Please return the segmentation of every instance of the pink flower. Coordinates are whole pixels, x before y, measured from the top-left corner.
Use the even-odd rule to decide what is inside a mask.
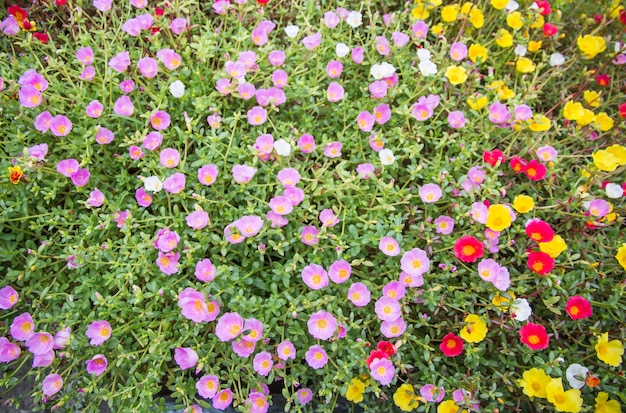
[[[201,184],[208,186],[212,185],[215,182],[218,175],[218,170],[217,166],[213,164],[208,164],[210,165],[205,165],[198,169],[198,179]]]
[[[448,235],[453,231],[454,227],[454,219],[448,216],[442,215],[435,219],[434,223],[436,226],[435,230],[437,234]]]
[[[141,28],[142,30],[141,24],[139,20],[135,18],[129,18],[122,26],[122,30],[132,37],[138,37],[141,32]]]
[[[44,133],[48,131],[52,117],[50,113],[47,111],[45,111],[41,113],[35,118],[34,124],[35,130],[36,128],[39,132]]]
[[[300,149],[302,153],[307,154],[311,153],[315,148],[315,143],[314,138],[312,135],[308,134],[303,134],[299,139],[297,143],[297,145]]]
[[[237,87],[237,91],[240,95],[242,99],[247,100],[248,100],[255,96],[256,92],[256,89],[254,85],[250,83],[246,82],[242,83],[240,83]],[[208,117],[207,120],[208,122]]]
[[[284,168],[279,171],[277,175],[278,181],[282,184],[284,188],[295,187],[300,181],[301,177],[298,171],[294,168]]]
[[[98,101],[96,100],[92,100],[86,107],[86,112],[89,117],[94,118],[99,118],[102,114],[103,109],[103,105]]]
[[[210,259],[204,259],[197,262],[195,269],[195,275],[197,279],[203,282],[209,282],[213,281],[216,275],[216,268],[212,263]]]
[[[507,106],[499,102],[495,102],[490,106],[489,117],[490,121],[496,124],[502,124],[507,122],[511,116]]]
[[[364,111],[360,112],[356,119],[359,129],[363,131],[368,132],[372,130],[374,123],[376,119],[374,115],[373,115],[367,111]]]
[[[0,309],[4,310],[9,309],[15,305],[19,300],[19,296],[15,289],[11,286],[7,286],[0,289]]]
[[[308,245],[317,245],[318,243],[318,229],[313,226],[309,225],[304,227],[301,233],[301,238],[302,242]]]
[[[71,328],[69,327],[65,327],[57,332],[54,337],[54,344],[53,349],[64,349],[67,344],[68,343],[71,336]]]
[[[303,201],[305,196],[304,192],[301,188],[295,187],[286,187],[284,190],[284,195],[290,198],[294,206],[294,207],[298,205]]]
[[[224,389],[219,392],[213,397],[212,402],[212,408],[220,410],[224,410],[229,407],[232,402],[232,391],[229,389]]]
[[[181,58],[174,50],[167,48],[161,50],[157,52],[157,58],[170,70],[174,70],[180,66],[181,62]]]
[[[401,336],[406,330],[407,325],[406,324],[402,317],[398,317],[398,318],[392,321],[382,321],[380,328],[381,333],[387,338],[393,338]]]
[[[271,52],[270,52],[268,56],[268,60],[271,65],[276,67],[280,66],[284,63],[286,56],[284,52],[280,50],[275,50]]]
[[[419,20],[418,20],[411,26],[412,32],[414,37],[418,39],[423,39],[426,37],[429,28],[427,23],[423,21]]]
[[[296,350],[293,344],[288,340],[284,340],[277,346],[277,350],[278,356],[281,360],[285,361],[289,359],[295,359],[296,354]]]
[[[167,168],[174,168],[179,165],[180,159],[180,154],[176,149],[172,148],[164,148],[160,153],[160,161],[161,165]]]
[[[155,150],[161,145],[162,141],[162,135],[158,132],[151,132],[147,134],[142,143],[142,146],[148,150]]]
[[[402,282],[398,281],[390,281],[383,287],[382,294],[387,297],[394,300],[400,300],[405,294],[405,286]]]
[[[400,48],[404,46],[410,41],[410,37],[402,32],[394,31],[392,34],[392,39],[394,43],[395,46]]]
[[[375,170],[374,166],[370,163],[367,163],[363,164],[359,164],[357,167],[356,171],[359,176],[363,179],[369,179],[371,175],[373,175]]]
[[[91,66],[86,66],[81,73],[79,77],[84,80],[87,81],[92,81],[95,76],[95,70],[94,66],[89,65]]]
[[[186,176],[182,173],[177,172],[170,176],[166,178],[163,182],[163,188],[168,192],[173,194],[177,194],[181,192],[184,188],[186,183]]]
[[[90,177],[90,174],[88,170],[84,168],[79,168],[76,173],[74,173],[71,177],[71,179],[73,183],[76,187],[83,187],[87,185]]]
[[[71,177],[73,175],[77,172],[79,168],[79,164],[77,160],[73,159],[66,159],[61,161],[57,164],[56,171],[67,177]]]
[[[152,127],[156,130],[163,130],[167,128],[170,124],[170,116],[167,112],[163,111],[158,111],[150,117],[150,122]]]
[[[286,226],[289,221],[285,218],[282,216],[277,214],[272,211],[269,211],[266,215],[266,220],[270,221],[271,223],[271,227],[274,228]]]
[[[327,64],[326,69],[326,71],[328,76],[333,79],[339,78],[341,74],[343,69],[343,65],[340,61],[336,60],[332,60]]]
[[[253,362],[253,368],[259,375],[263,376],[267,376],[271,370],[273,366],[272,355],[266,351],[262,351],[255,355]]]
[[[191,348],[186,348],[180,347],[175,349],[174,358],[177,364],[181,369],[181,370],[185,370],[193,367],[196,365],[199,358],[195,350]]]
[[[247,358],[255,352],[256,346],[255,342],[249,341],[244,338],[240,338],[232,341],[231,344],[234,353],[238,356],[242,358]]]
[[[380,125],[385,124],[391,117],[391,111],[389,105],[385,104],[381,104],[374,108],[374,113],[373,113],[375,120],[375,122],[379,124]]]
[[[68,135],[72,129],[72,124],[70,120],[66,117],[62,115],[57,115],[50,120],[50,130],[53,135],[58,137],[62,137]]]
[[[327,354],[323,348],[319,345],[311,345],[305,354],[305,358],[309,366],[315,369],[319,369],[324,367],[328,363],[328,358]]]
[[[229,341],[235,338],[240,335],[243,330],[243,319],[238,313],[234,312],[228,312],[223,315],[219,318],[215,328],[215,333],[219,340],[223,342]]]
[[[363,63],[364,59],[364,49],[361,47],[356,47],[351,50],[351,56],[352,60],[355,64],[359,64]]]
[[[337,102],[343,99],[344,97],[344,88],[339,83],[335,82],[331,82],[327,90],[327,99],[331,102]]]
[[[154,21],[154,17],[149,13],[143,13],[145,14],[138,15],[136,18],[139,23],[141,30],[150,30],[153,25]]]
[[[31,315],[28,313],[24,313],[14,318],[10,328],[10,333],[13,338],[18,341],[25,341],[29,339],[34,333],[34,329],[35,325]]]
[[[93,0],[93,6],[100,11],[105,12],[109,11],[111,9],[112,1],[113,0]]]
[[[299,403],[297,404],[304,405],[308,403],[312,401],[313,395],[311,389],[307,388],[300,388],[296,393],[296,398],[298,402]]]
[[[326,157],[332,158],[336,158],[341,156],[342,143],[337,141],[333,142],[331,142],[326,145],[324,149],[324,153]]]
[[[137,8],[141,9],[146,7],[148,3],[147,0],[130,0],[131,5]]]
[[[337,321],[334,316],[326,311],[321,310],[311,315],[307,323],[309,333],[316,339],[323,340],[328,340],[334,335],[337,329]]]
[[[457,62],[461,61],[466,58],[468,53],[468,49],[467,47],[464,43],[456,42],[451,45],[450,50],[450,56],[452,60]]]
[[[267,111],[263,107],[259,106],[255,106],[247,112],[247,119],[249,124],[255,126],[261,125],[265,123],[267,119]]]
[[[302,43],[305,47],[307,50],[311,51],[321,44],[322,37],[321,33],[314,33],[302,39]]]
[[[108,144],[114,140],[114,135],[112,131],[104,127],[99,127],[98,131],[95,138],[96,142],[101,145]]]
[[[102,192],[97,189],[99,188],[94,188],[94,190],[90,192],[90,196],[87,200],[87,204],[92,207],[97,207],[101,206],[104,202],[105,198]]]
[[[433,114],[433,109],[426,104],[415,103],[413,107],[412,112],[413,117],[419,121],[423,121],[429,119]]]
[[[351,285],[348,291],[348,298],[355,306],[360,307],[366,306],[370,302],[371,298],[371,294],[366,285],[360,282],[356,282]]]
[[[129,117],[133,115],[134,111],[134,106],[132,102],[129,97],[124,95],[118,98],[114,104],[114,113],[121,116],[125,116]]]
[[[327,286],[328,284],[328,275],[326,271],[322,266],[315,264],[309,264],[302,269],[301,276],[304,283],[310,288],[314,290],[318,290]]]
[[[128,50],[117,54],[110,59],[108,65],[114,70],[121,73],[126,71],[130,65],[130,59]]]
[[[34,87],[41,92],[45,91],[48,87],[48,83],[44,77],[33,69],[31,69],[26,71],[22,74],[18,80],[18,84],[21,86],[29,85]]]
[[[111,337],[112,331],[110,324],[105,320],[99,320],[91,323],[88,327],[86,331],[86,335],[90,340],[90,345],[95,346],[100,346],[107,340]]]
[[[379,54],[385,56],[389,55],[390,51],[390,46],[388,40],[383,36],[377,36],[375,39],[375,48]]]
[[[448,114],[448,115],[447,119],[449,124],[452,128],[459,129],[466,125],[466,119],[462,111],[453,111]]]
[[[208,224],[209,218],[208,213],[202,210],[198,210],[193,212],[186,217],[186,222],[188,226],[194,229],[199,230],[203,228]]]
[[[385,255],[390,256],[395,256],[399,255],[401,251],[398,242],[394,238],[390,237],[382,237],[379,243],[379,248]]]
[[[126,94],[133,92],[135,88],[135,84],[133,80],[132,79],[129,79],[122,81],[119,83],[119,87],[122,92]]]
[[[11,342],[5,337],[0,337],[0,362],[8,363],[12,361],[17,359],[21,354],[21,350],[19,346]]]
[[[395,375],[395,369],[392,362],[388,359],[382,358],[375,358],[370,365],[370,372],[372,377],[382,385],[387,385],[391,383]]]
[[[375,306],[375,311],[380,320],[385,321],[392,321],[402,316],[401,307],[397,300],[384,296],[376,301]]]
[[[123,211],[118,211],[114,213],[112,213],[112,218],[114,222],[116,222],[118,228],[123,228],[130,214],[130,210],[125,210]]]
[[[174,232],[168,228],[161,228],[157,233],[157,238],[154,243],[154,247],[165,253],[169,252],[175,249],[180,241],[180,237],[175,230]]]
[[[141,148],[133,145],[129,147],[129,155],[132,160],[137,160],[143,158],[145,155]]]
[[[17,35],[20,31],[20,27],[17,21],[13,15],[8,15],[6,19],[0,22],[0,30],[5,34],[9,36],[13,36]]]
[[[244,237],[251,237],[257,235],[261,229],[263,225],[263,220],[261,217],[254,215],[248,216],[243,216],[237,220],[232,223],[237,229]]]
[[[324,13],[323,20],[325,25],[330,29],[334,29],[340,22],[340,18],[335,12],[331,11],[328,11]]]
[[[57,393],[61,389],[63,385],[63,381],[62,377],[58,374],[49,374],[42,380],[42,391],[44,395],[48,397],[52,396]]]
[[[419,192],[420,197],[424,203],[434,203],[441,199],[442,195],[442,191],[440,187],[436,184],[429,183],[420,187]]]
[[[268,401],[267,403],[266,395],[258,391],[254,391],[249,393],[248,399],[246,401],[246,406],[250,408],[250,413],[267,413],[269,406]]]
[[[184,317],[197,323],[205,321],[210,321],[210,315],[204,294],[188,287],[178,295],[178,304],[181,309],[181,313]]]
[[[329,228],[334,226],[341,221],[335,216],[335,215],[332,209],[328,208],[321,211],[319,218],[322,224],[322,226],[327,227]]]
[[[158,251],[157,265],[160,271],[167,275],[171,275],[177,273],[179,270],[179,263],[180,253],[176,252],[172,252],[164,253],[162,251]]]
[[[230,76],[235,79],[243,79],[246,74],[246,67],[243,62],[239,61],[234,62],[229,60],[224,63],[224,69],[228,74]]]
[[[415,248],[411,250],[404,253],[401,259],[401,269],[406,272],[412,276],[417,277],[422,275],[430,270],[430,261],[427,256],[425,251],[418,248]]]
[[[274,86],[278,88],[282,88],[286,85],[288,80],[288,76],[286,72],[283,70],[277,70],[272,73],[272,79]]]
[[[293,211],[293,205],[291,199],[288,197],[283,195],[281,196],[276,196],[270,199],[269,203],[269,207],[271,208],[273,212],[279,215],[286,215]]]
[[[104,373],[108,365],[108,362],[105,356],[101,354],[97,354],[89,360],[86,361],[86,370],[88,374],[94,374],[99,377],[103,372]]]
[[[175,18],[177,19],[173,19],[170,23],[170,29],[174,34],[179,35],[183,33],[187,28],[187,19],[183,18]]]
[[[51,365],[55,358],[55,354],[54,350],[51,350],[43,354],[38,355],[34,355],[33,357],[32,368],[46,367]]]
[[[420,394],[426,401],[430,403],[434,402],[437,403],[441,402],[445,396],[445,390],[443,386],[438,387],[433,384],[426,384],[420,388]]]
[[[219,378],[214,375],[205,375],[199,379],[195,386],[197,390],[199,395],[203,398],[208,399],[212,399],[216,394],[219,387]]]
[[[145,57],[137,60],[137,66],[142,76],[147,77],[145,78],[152,79],[157,75],[158,71],[158,63],[156,59],[149,57]]]
[[[245,320],[243,328],[244,331],[250,331],[246,334],[242,338],[251,342],[257,342],[262,339],[263,332],[264,328],[262,322],[254,318],[250,318]]]
[[[371,98],[380,99],[384,98],[387,94],[389,87],[388,83],[384,80],[376,80],[369,85],[368,89],[372,96],[373,97]]]

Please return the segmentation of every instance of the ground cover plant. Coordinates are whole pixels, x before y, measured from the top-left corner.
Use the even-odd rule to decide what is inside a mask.
[[[273,402],[268,386],[280,388],[288,411],[332,411],[339,396],[368,410],[434,412],[508,411],[619,412],[626,399],[623,367],[626,271],[625,202],[626,12],[620,2],[508,1],[333,2],[142,0],[38,0],[0,10],[0,167],[0,387],[9,389],[22,380],[34,381],[32,396],[40,410],[97,411],[103,401],[117,411],[143,411],[163,405],[162,395],[170,394],[187,413],[206,407],[264,413]],[[16,407],[20,400],[3,398],[3,403]]]

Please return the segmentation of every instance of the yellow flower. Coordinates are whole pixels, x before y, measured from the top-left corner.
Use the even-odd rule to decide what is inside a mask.
[[[345,396],[348,401],[352,401],[354,403],[360,403],[363,399],[363,393],[365,389],[365,385],[362,381],[357,378],[353,378],[350,382],[347,390]]]
[[[484,23],[484,16],[481,10],[475,7],[471,9],[469,16],[469,20],[472,25],[476,28],[482,28]]]
[[[473,314],[469,314],[464,321],[465,325],[459,334],[462,339],[469,343],[478,343],[482,341],[486,336],[488,331],[486,324],[486,322],[477,315]]]
[[[595,399],[596,404],[595,407],[595,413],[622,413],[622,411],[619,402],[615,400],[608,400],[608,393],[604,392],[599,392],[597,397]]]
[[[444,400],[446,401],[441,402],[437,408],[437,413],[458,413],[460,408],[456,405],[454,400]]]
[[[551,241],[547,242],[540,242],[539,247],[540,251],[548,254],[551,258],[555,258],[559,256],[563,251],[567,250],[567,246],[563,238],[559,235],[555,235]]]
[[[610,146],[605,150],[608,152],[614,155],[617,159],[618,165],[626,165],[626,147],[619,145],[615,144]]]
[[[619,164],[618,159],[615,155],[607,150],[599,150],[593,154],[593,160],[596,167],[602,171],[611,172],[615,170]]]
[[[469,59],[473,61],[471,62],[477,63],[477,61],[484,62],[487,58],[488,54],[488,50],[483,46],[479,44],[473,44],[469,47],[468,52]]]
[[[478,111],[487,106],[488,102],[489,102],[487,97],[483,95],[477,95],[475,96],[470,96],[467,100],[467,102],[471,109]]]
[[[488,211],[486,225],[489,229],[499,232],[509,227],[510,227],[512,220],[511,213],[508,208],[504,205],[498,204],[493,204],[489,206]]]
[[[420,397],[416,396],[415,388],[409,383],[404,383],[397,389],[393,396],[394,403],[403,411],[410,412],[417,408],[419,403]]]
[[[515,92],[506,86],[501,86],[503,87],[498,88],[497,92],[498,96],[501,100],[507,100],[512,98],[515,96]]]
[[[8,171],[10,180],[13,184],[18,184],[23,176],[23,172],[20,166],[18,165],[14,166],[8,167]]]
[[[613,128],[614,124],[614,122],[612,118],[608,116],[605,112],[599,112],[595,117],[593,124],[594,127],[603,132],[605,132]]]
[[[568,120],[573,121],[578,119],[582,117],[584,113],[584,109],[581,103],[570,100],[565,103],[563,112],[563,116]]]
[[[515,301],[516,297],[513,291],[506,291],[506,296],[499,293],[496,293],[496,294],[492,300],[492,303],[496,306],[505,311],[507,311],[511,301]]]
[[[513,208],[519,213],[526,213],[530,211],[534,208],[534,202],[533,198],[527,195],[519,195],[514,198],[513,204]]]
[[[447,23],[452,22],[456,20],[459,12],[460,6],[461,5],[455,4],[451,5],[448,5],[443,7],[441,11],[442,20]]]
[[[547,400],[554,405],[557,411],[577,413],[582,409],[583,400],[580,396],[580,390],[576,389],[571,389],[567,391],[564,391],[561,378],[552,378],[546,387]]]
[[[532,131],[537,132],[546,131],[550,129],[551,125],[551,121],[545,116],[541,114],[535,114],[530,122],[529,127]]]
[[[592,59],[598,54],[604,52],[606,49],[606,42],[604,38],[600,36],[587,35],[581,36],[577,37],[577,45],[579,49],[582,53],[584,58],[588,59]]]
[[[587,109],[583,109],[583,115],[577,119],[576,118],[577,125],[581,126],[585,126],[589,124],[594,121],[595,117],[595,115],[591,110]]]
[[[498,10],[502,10],[509,2],[509,0],[491,0],[490,3],[492,7]]]
[[[522,14],[518,11],[514,11],[514,12],[508,14],[506,20],[509,27],[516,31],[522,28],[523,26]]]
[[[532,53],[536,52],[540,50],[542,46],[542,41],[530,41],[528,45],[528,51],[532,52]]]
[[[437,23],[439,24],[433,25],[431,31],[432,29],[433,34],[438,35],[440,35],[444,33],[445,31],[445,29],[442,23]]]
[[[465,2],[462,6],[460,12],[461,15],[466,16],[470,13],[470,12],[475,6],[473,3],[469,2]]]
[[[544,27],[545,21],[542,15],[538,15],[535,20],[530,26],[530,28],[536,29]]]
[[[518,385],[522,388],[524,394],[530,397],[547,398],[546,387],[551,380],[551,377],[547,375],[543,369],[532,368],[523,372],[522,378],[518,381]]]
[[[612,4],[610,8],[611,12],[610,11],[609,18],[612,19],[617,19],[624,8],[621,4],[621,0],[613,0]]]
[[[596,353],[598,358],[605,363],[613,367],[617,367],[621,364],[622,360],[622,356],[624,352],[624,348],[622,343],[618,340],[608,341],[608,333],[604,333],[598,337],[598,341],[595,346]]]
[[[427,20],[430,15],[429,11],[423,3],[419,3],[413,10],[412,8],[411,14],[413,18],[420,20]]]
[[[497,36],[496,37],[496,42],[500,47],[505,48],[511,47],[513,43],[513,37],[509,31],[505,29],[500,29]]]
[[[523,57],[519,57],[516,63],[516,70],[521,73],[532,73],[535,69],[536,67],[534,63],[529,58]]]
[[[452,85],[456,85],[461,84],[465,82],[467,78],[467,74],[465,68],[458,66],[452,65],[454,66],[449,66],[446,70],[445,76],[446,76]]]
[[[583,96],[587,104],[592,107],[599,107],[602,101],[602,100],[599,93],[595,92],[596,91],[585,90]]]

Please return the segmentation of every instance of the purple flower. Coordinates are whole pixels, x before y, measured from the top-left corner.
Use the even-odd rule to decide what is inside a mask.
[[[94,188],[94,190],[90,192],[90,196],[87,200],[87,204],[92,207],[97,207],[101,206],[104,202],[105,198],[102,192],[97,189],[99,188]]]
[[[447,119],[449,124],[452,128],[459,129],[463,127],[466,123],[466,119],[462,111],[453,111],[448,114],[448,115]]]
[[[220,391],[213,397],[212,402],[212,408],[220,410],[225,410],[232,402],[232,391],[229,389],[225,389]]]
[[[321,44],[322,37],[321,33],[314,33],[302,39],[302,44],[310,51],[314,49]]]
[[[305,354],[305,358],[308,365],[314,369],[319,369],[323,367],[327,364],[328,360],[327,354],[323,348],[319,345],[311,345]]]
[[[301,388],[296,392],[296,396],[297,400],[300,405],[304,405],[310,402],[311,402],[313,396],[312,391],[308,388]]]
[[[67,344],[71,336],[71,328],[69,327],[65,327],[57,332],[54,337],[54,344],[53,349],[64,349]]]
[[[318,239],[318,229],[311,225],[304,227],[301,233],[301,238],[302,242],[308,245],[317,245],[319,240]]]
[[[141,24],[139,20],[135,18],[131,18],[125,22],[122,26],[122,30],[132,37],[136,37],[140,35],[142,29]]]
[[[103,145],[108,144],[114,140],[114,135],[112,131],[104,127],[100,127],[96,135],[95,139],[97,143]]]
[[[514,111],[514,115],[516,120],[524,121],[532,118],[533,116],[532,109],[528,106],[524,104],[520,105],[515,106]]]
[[[149,13],[143,13],[145,14],[138,15],[136,18],[140,24],[141,30],[148,30],[153,26],[154,20],[153,16]]]
[[[374,166],[370,163],[365,163],[367,164],[360,164],[358,165],[356,170],[358,175],[363,179],[367,179],[372,175],[374,174],[374,170],[375,170]]]
[[[48,131],[49,129],[52,118],[51,114],[47,111],[45,111],[41,113],[35,118],[34,124],[35,130],[36,128],[39,132],[44,133]]]
[[[36,107],[40,105],[42,101],[42,96],[39,90],[37,90],[34,86],[30,85],[25,85],[20,88],[19,95],[20,104],[24,107],[28,108],[32,108]]]
[[[324,13],[323,20],[325,25],[330,29],[334,29],[340,22],[341,21],[339,16],[333,11],[327,11]]]
[[[137,66],[142,76],[150,79],[155,77],[158,72],[158,63],[156,59],[149,57],[145,57],[138,60]]]
[[[108,365],[108,362],[105,356],[101,354],[97,354],[91,359],[86,361],[86,370],[88,374],[94,374],[98,376],[105,372]]]
[[[94,57],[94,53],[92,48],[88,47],[83,47],[79,49],[78,49],[76,53],[76,59],[85,65],[90,65],[93,63]]]
[[[5,337],[0,337],[0,362],[8,363],[16,359],[20,356],[21,352],[21,348],[17,345],[11,342]]]
[[[191,348],[186,348],[180,347],[175,349],[174,359],[179,367],[184,370],[194,367],[196,365],[199,358],[195,350]]]
[[[84,68],[79,77],[84,80],[89,81],[93,80],[95,76],[95,67],[90,65]]]
[[[119,83],[119,87],[122,92],[126,94],[133,92],[135,88],[135,84],[133,80],[131,79],[127,79],[125,80],[124,80]]]
[[[0,288],[0,309],[4,310],[9,309],[17,303],[19,299],[19,295],[18,294],[13,287],[9,286],[5,286],[7,287]]]
[[[271,65],[276,67],[280,66],[284,63],[286,56],[284,52],[280,50],[275,50],[271,52],[270,52],[268,56],[268,61],[269,61]]]
[[[407,325],[406,324],[402,317],[398,317],[398,318],[392,321],[382,321],[380,329],[381,333],[387,338],[393,338],[401,336],[406,330]]]
[[[233,350],[239,357],[243,358],[247,358],[254,353],[256,346],[255,342],[249,341],[244,338],[240,338],[232,341],[231,344]]]
[[[352,59],[355,64],[359,64],[363,63],[364,59],[364,49],[361,47],[356,47],[351,50],[351,57]]]
[[[151,132],[146,135],[142,142],[142,146],[148,150],[156,150],[161,144],[163,139],[161,133],[157,132]]]
[[[489,113],[489,117],[490,121],[496,124],[502,124],[508,121],[511,116],[507,106],[498,102],[496,102],[491,105]]]
[[[9,36],[13,36],[17,35],[20,31],[20,27],[17,21],[14,16],[10,15],[6,18],[6,19],[1,22],[0,23],[0,30],[5,34]]]
[[[295,359],[296,354],[296,350],[294,345],[288,340],[284,340],[277,346],[277,350],[278,356],[281,360],[285,361],[289,359]]]
[[[159,60],[162,63],[170,70],[174,70],[180,66],[181,62],[181,58],[174,50],[167,48],[158,51],[156,55]]]
[[[49,374],[42,380],[42,391],[44,395],[48,397],[52,396],[57,393],[61,389],[63,385],[63,381],[62,377],[58,374]]]
[[[87,168],[79,168],[76,173],[74,173],[71,177],[71,179],[73,183],[76,187],[83,187],[87,185],[90,177],[90,174]]]
[[[46,367],[50,365],[51,365],[55,358],[55,354],[54,350],[51,350],[43,354],[38,354],[33,356],[33,360],[32,365],[33,368]]]
[[[187,28],[187,19],[183,18],[175,18],[177,19],[173,19],[170,23],[170,29],[174,34],[179,35],[183,33]]]
[[[108,64],[114,70],[121,73],[126,71],[130,65],[130,59],[128,50],[117,54],[111,58]]]
[[[328,76],[333,79],[340,77],[341,74],[343,69],[343,65],[340,61],[336,60],[332,60],[327,64],[326,69],[326,71]]]
[[[409,36],[404,33],[396,31],[395,30],[392,34],[392,39],[394,43],[394,45],[400,48],[404,46],[409,42],[410,38]]]
[[[100,11],[105,12],[109,11],[111,9],[112,1],[113,0],[93,0],[93,6]]]
[[[168,192],[173,194],[177,194],[181,192],[184,188],[186,183],[186,176],[182,173],[178,172],[166,178],[163,182],[163,188]]]
[[[71,132],[72,128],[72,123],[66,116],[58,115],[53,117],[50,121],[50,130],[53,135],[59,137],[67,136]]]
[[[18,341],[25,341],[29,339],[34,333],[35,324],[30,313],[23,313],[14,318],[12,323],[10,327],[10,333],[13,338]]]
[[[332,209],[329,208],[327,209],[322,210],[319,217],[322,224],[322,226],[331,228],[341,221],[335,216],[335,215]]]
[[[129,117],[133,115],[134,111],[134,107],[132,102],[128,96],[125,95],[118,98],[114,104],[114,113],[121,116],[125,116]]]
[[[95,346],[100,346],[107,340],[111,337],[112,331],[110,324],[105,320],[99,320],[91,323],[88,327],[86,331],[86,335],[90,340],[90,345]]]
[[[130,210],[125,210],[123,211],[119,211],[112,214],[113,221],[116,222],[118,228],[123,228],[130,214]]]

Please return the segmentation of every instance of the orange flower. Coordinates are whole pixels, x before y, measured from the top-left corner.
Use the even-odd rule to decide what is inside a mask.
[[[9,167],[8,170],[10,179],[13,184],[18,184],[20,181],[23,175],[23,171],[21,169],[19,165],[17,166]]]

